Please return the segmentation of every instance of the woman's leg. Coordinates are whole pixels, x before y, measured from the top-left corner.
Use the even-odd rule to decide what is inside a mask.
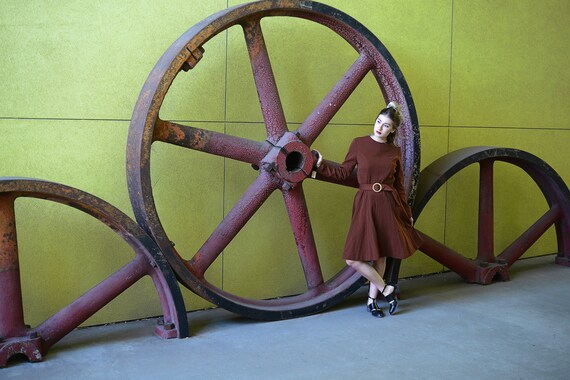
[[[385,268],[385,258],[381,258],[373,263],[375,265],[371,265],[365,262],[359,261],[346,260],[346,263],[370,281],[369,296],[374,299],[381,290],[384,297],[388,302],[390,306],[388,311],[391,315],[395,313],[398,304],[398,300],[395,296],[395,287],[391,285],[386,285],[382,277],[381,272],[383,275]],[[370,304],[374,301],[369,299]]]
[[[373,267],[379,275],[382,280],[383,285],[382,288],[383,290],[385,286],[385,282],[383,281],[383,277],[385,269],[386,263],[386,259],[383,257],[373,262]],[[382,290],[377,287],[371,282],[370,285],[369,292],[368,296],[374,299],[376,299],[380,290]]]
[[[374,262],[373,265],[376,270],[382,278],[383,279],[386,267],[386,259],[387,258],[383,257]],[[394,285],[386,284],[384,280],[382,289],[377,289],[383,292],[381,293],[385,296],[391,294],[395,289]]]
[[[375,267],[367,263],[368,262],[350,260],[346,260],[346,263],[358,272],[369,281],[370,281],[371,285],[369,292],[375,292],[376,296],[378,293],[379,289],[384,289],[385,283],[381,276],[375,268]]]
[[[394,314],[397,308],[398,302],[395,292],[395,287],[382,281],[383,283],[383,287],[378,289],[382,294],[386,300],[389,304],[389,314]],[[386,258],[381,258],[372,264],[383,280],[383,278],[386,266]]]
[[[376,302],[376,298],[379,292],[379,288],[378,284],[383,283],[383,280],[374,266],[366,262],[360,261],[346,260],[346,263],[353,268],[360,274],[364,277],[368,279],[370,283],[369,288],[367,304],[367,308],[370,313],[375,317],[381,318],[384,317],[384,313],[380,307],[379,308]]]
[[[377,297],[379,292],[378,288],[371,282],[370,281],[369,287],[368,298],[369,296],[367,304],[369,304],[373,302]]]

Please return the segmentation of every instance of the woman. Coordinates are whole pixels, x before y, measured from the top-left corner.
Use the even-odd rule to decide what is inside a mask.
[[[384,313],[375,300],[380,292],[388,302],[390,315],[395,312],[398,304],[394,285],[384,283],[383,277],[385,269],[386,257],[404,259],[412,255],[423,241],[413,227],[413,220],[404,187],[404,175],[401,162],[401,149],[393,143],[402,119],[398,104],[392,101],[379,114],[375,122],[372,135],[354,138],[344,161],[340,166],[332,164],[323,159],[319,151],[314,151],[317,157],[316,171],[324,176],[340,180],[346,179],[356,167],[359,187],[354,199],[351,223],[343,252],[343,257],[348,265],[355,269],[370,282],[367,304],[367,310],[375,317],[383,317]]]

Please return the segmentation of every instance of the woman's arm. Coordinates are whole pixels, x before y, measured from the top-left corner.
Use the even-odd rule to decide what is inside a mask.
[[[322,156],[318,152],[319,158],[317,165],[316,171],[324,176],[341,181],[349,177],[354,169],[357,163],[357,153],[356,140],[353,140],[350,146],[347,154],[343,163],[339,165],[327,160],[322,159]]]

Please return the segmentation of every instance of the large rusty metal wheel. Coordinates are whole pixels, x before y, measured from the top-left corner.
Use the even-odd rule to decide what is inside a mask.
[[[401,141],[407,190],[413,200],[419,169],[420,152],[418,122],[411,94],[400,70],[387,50],[375,36],[356,20],[332,7],[311,1],[258,1],[226,9],[204,20],[187,31],[164,53],[148,77],[135,106],[128,137],[127,158],[127,173],[130,196],[137,221],[156,241],[182,283],[197,294],[224,308],[249,317],[261,319],[283,319],[311,314],[332,306],[356,290],[363,282],[361,277],[347,266],[328,280],[323,277],[302,184],[310,175],[313,162],[310,147],[368,72],[372,72],[385,99],[396,100],[401,104],[406,121],[401,128]],[[161,223],[156,209],[151,182],[150,157],[153,143],[171,144],[239,161],[259,169],[257,177],[192,258],[183,258],[177,253]],[[266,141],[255,141],[160,119],[160,112],[163,101],[174,79],[198,65],[207,65],[207,42],[218,34],[233,26],[243,29],[266,129]],[[204,275],[207,270],[271,194],[277,190],[282,192],[306,281],[306,291],[295,296],[266,300],[250,299],[229,293],[208,282]],[[358,54],[356,61],[296,131],[289,132],[264,39],[261,23],[262,18],[277,16],[301,18],[323,25],[341,36]],[[355,186],[354,178],[342,185]]]
[[[134,221],[110,204],[92,195],[71,187],[52,182],[25,178],[0,178],[0,368],[5,366],[10,358],[15,355],[23,355],[33,362],[41,361],[49,348],[103,307],[143,277],[147,275],[151,277],[160,299],[163,315],[156,327],[155,333],[163,338],[188,337],[188,324],[182,295],[174,274],[155,243]],[[135,256],[131,261],[39,325],[34,327],[27,326],[24,320],[16,223],[15,201],[20,198],[36,198],[64,204],[94,217],[112,229],[134,250]]]
[[[498,147],[469,147],[452,152],[435,161],[421,171],[416,202],[413,212],[415,220],[419,218],[423,209],[440,187],[456,174],[468,166],[478,163],[480,171],[479,180],[478,243],[476,259],[470,259],[423,234],[424,242],[420,250],[458,274],[469,283],[490,284],[494,279],[509,280],[509,269],[550,227],[554,226],[557,238],[557,254],[555,262],[561,265],[570,266],[570,191],[558,174],[544,161],[530,153],[515,149]],[[521,169],[534,181],[547,202],[548,208],[534,223],[499,254],[495,254],[494,241],[494,193],[493,188],[494,180],[494,166],[495,162],[503,162]]]

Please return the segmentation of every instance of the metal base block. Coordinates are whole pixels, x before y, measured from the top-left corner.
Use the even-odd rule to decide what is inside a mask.
[[[170,339],[180,337],[186,337],[182,336],[176,327],[175,323],[169,322],[165,323],[164,319],[162,317],[157,319],[157,324],[154,331],[155,335],[162,339]]]
[[[0,368],[5,367],[10,358],[16,355],[24,355],[31,362],[37,362],[42,361],[43,355],[42,340],[38,337],[17,337],[8,339],[0,342]]]
[[[561,265],[568,267],[570,267],[570,257],[568,257],[568,255],[561,256],[563,255],[560,255],[556,257],[555,262],[556,264]]]
[[[475,275],[476,279],[474,282],[479,284],[486,285],[491,284],[493,280],[498,279],[502,281],[510,281],[509,267],[507,263],[496,262],[494,263],[479,263]]]

